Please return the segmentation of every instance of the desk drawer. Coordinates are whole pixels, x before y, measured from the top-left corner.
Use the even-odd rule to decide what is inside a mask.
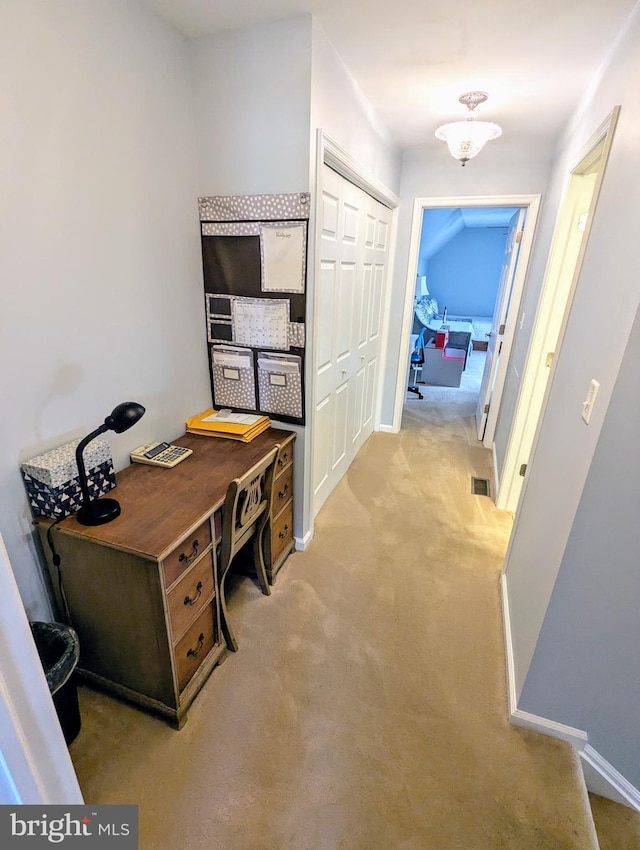
[[[280,448],[277,455],[275,464],[274,477],[276,479],[282,474],[287,465],[293,462],[293,442],[290,442]]]
[[[165,558],[163,565],[165,584],[165,588],[169,588],[178,578],[182,573],[186,571],[202,552],[211,544],[211,534],[210,523],[208,519],[187,538],[172,552]]]
[[[191,622],[195,619],[214,593],[213,554],[210,550],[184,574],[174,586],[168,595],[168,606],[172,637],[173,643],[179,638]]]
[[[271,513],[273,517],[277,516],[287,502],[291,500],[292,496],[293,465],[289,465],[274,482],[273,489],[272,508]]]
[[[292,519],[293,511],[293,505],[291,501],[280,514],[272,520],[271,541],[271,546],[272,560],[271,567],[275,566],[278,562],[284,551],[291,547],[293,539],[293,523]]]
[[[179,691],[182,692],[199,667],[213,647],[215,642],[215,602],[206,605],[197,619],[179,641],[175,648],[175,661],[176,673],[178,681]]]

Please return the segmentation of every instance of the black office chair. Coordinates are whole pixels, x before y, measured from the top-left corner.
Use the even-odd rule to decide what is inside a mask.
[[[423,327],[418,336],[414,349],[411,354],[410,362],[410,366],[413,371],[413,384],[408,385],[407,391],[416,394],[420,400],[424,398],[417,385],[417,375],[418,369],[424,365],[424,354],[425,336],[427,328]]]

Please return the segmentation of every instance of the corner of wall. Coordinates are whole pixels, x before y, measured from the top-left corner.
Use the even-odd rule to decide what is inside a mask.
[[[636,788],[589,744],[587,732],[517,708],[518,700],[509,608],[507,578],[504,572],[501,576],[501,594],[503,629],[506,661],[508,712],[508,718],[511,725],[563,740],[574,747],[579,755],[587,790],[640,812],[640,791]]]

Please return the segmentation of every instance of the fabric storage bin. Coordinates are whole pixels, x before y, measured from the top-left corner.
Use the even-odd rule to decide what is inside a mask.
[[[211,353],[212,374],[214,393],[214,403],[216,407],[227,407],[253,410],[256,406],[255,381],[253,355],[251,349],[235,348],[228,346],[212,346]]]
[[[34,517],[44,517],[60,519],[77,512],[83,502],[79,481],[75,453],[80,440],[78,439],[21,463],[21,470],[25,484],[31,510]],[[90,495],[93,500],[114,488],[116,483],[110,446],[107,440],[99,438],[92,441],[85,449],[83,454],[87,476],[87,482]]]
[[[258,385],[260,409],[266,413],[277,415],[284,415],[297,418],[302,418],[302,399],[301,358],[296,355],[283,355],[265,352],[259,352],[258,359]]]

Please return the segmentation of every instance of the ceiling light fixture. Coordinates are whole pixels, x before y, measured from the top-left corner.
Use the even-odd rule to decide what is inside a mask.
[[[466,120],[445,124],[438,128],[435,133],[436,138],[447,143],[451,155],[465,166],[468,161],[477,155],[486,143],[499,137],[502,133],[502,129],[495,123],[481,121],[477,121],[475,117],[475,109],[477,105],[486,101],[488,97],[487,92],[476,91],[466,93],[460,96],[459,102],[467,106],[468,110]]]

